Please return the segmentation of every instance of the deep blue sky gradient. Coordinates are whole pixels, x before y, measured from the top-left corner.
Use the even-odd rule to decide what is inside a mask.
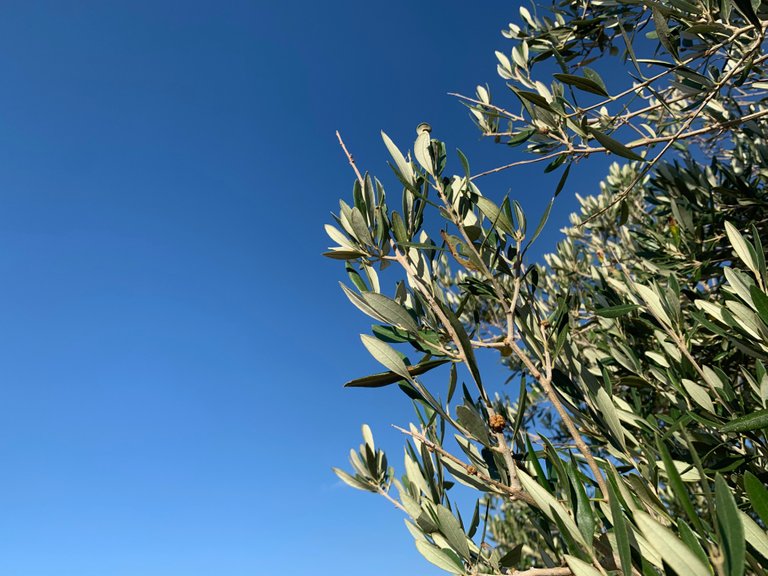
[[[353,176],[333,133],[341,130],[360,167],[378,175],[398,195],[379,133],[382,128],[405,149],[412,144],[418,122],[429,121],[436,136],[469,154],[476,172],[520,157],[519,153],[483,140],[449,90],[472,94],[475,84],[489,82],[495,93],[505,89],[495,72],[494,49],[510,49],[498,31],[517,15],[516,5],[505,2],[299,2],[3,2],[0,17],[0,576],[181,576],[442,574],[419,557],[399,513],[383,500],[342,487],[329,468],[346,463],[348,449],[360,443],[359,424],[369,421],[396,466],[402,467],[402,440],[389,424],[408,424],[412,409],[397,390],[343,390],[344,380],[379,370],[358,340],[370,325],[337,288],[344,267],[319,255],[330,244],[321,227],[351,191]],[[503,174],[480,184],[487,195],[498,198],[510,189],[536,221],[558,178],[535,169]],[[578,174],[558,203],[540,249],[551,249],[573,203],[573,191],[588,192],[599,174]]]

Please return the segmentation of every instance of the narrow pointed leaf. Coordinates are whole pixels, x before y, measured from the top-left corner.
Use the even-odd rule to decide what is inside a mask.
[[[414,147],[414,156],[419,163],[428,173],[433,175],[434,169],[432,160],[429,149],[431,139],[428,131],[422,131],[417,138]]]
[[[619,305],[596,309],[594,313],[601,317],[610,318],[615,318],[623,316],[638,309],[640,306],[633,304],[623,304]]]
[[[457,518],[444,506],[438,504],[437,509],[437,515],[440,531],[453,549],[461,558],[470,559],[470,551],[466,536]]]
[[[372,336],[368,335],[361,335],[361,340],[365,346],[374,358],[391,371],[399,375],[404,379],[410,381],[411,377],[403,360],[394,348]]]
[[[749,290],[750,296],[753,303],[762,322],[768,326],[768,296],[759,288],[755,285],[752,285]]]
[[[618,494],[614,487],[612,482],[608,482],[609,499],[613,524],[614,533],[616,540],[622,572],[623,576],[631,576],[632,571],[631,552],[628,526],[624,517]]]
[[[595,399],[596,403],[612,434],[615,439],[619,444],[622,449],[626,451],[626,441],[624,435],[624,431],[616,407],[607,391],[602,387],[598,389]]]
[[[721,432],[742,432],[762,429],[768,427],[768,409],[763,409],[744,416],[742,416],[732,420],[721,428]]]
[[[486,446],[490,446],[490,439],[488,435],[488,430],[485,423],[479,415],[472,409],[463,405],[456,408],[456,416],[460,424],[476,439]]]
[[[734,497],[722,476],[718,473],[715,479],[715,507],[719,529],[724,549],[727,573],[730,576],[743,576],[745,565],[745,548],[744,529]]]
[[[424,540],[417,540],[415,543],[418,550],[429,562],[441,569],[454,574],[464,574],[464,566],[460,558],[453,552],[449,550],[445,550],[437,547]]]
[[[570,74],[556,73],[553,76],[565,84],[575,87],[583,91],[603,96],[610,96],[601,85],[590,79]]]
[[[746,472],[744,476],[744,486],[753,509],[764,523],[768,526],[768,490],[762,482],[750,472]]]
[[[510,551],[500,558],[499,562],[500,566],[509,568],[513,568],[517,567],[520,563],[522,556],[522,550],[524,545],[522,543],[517,545]]]
[[[555,199],[553,197],[548,204],[540,220],[534,233],[528,242],[528,246],[532,245],[535,240],[537,239],[544,227],[549,217]]]
[[[353,488],[358,489],[364,491],[375,492],[375,488],[369,484],[363,482],[358,480],[346,472],[338,468],[334,467],[332,470],[344,483]]]
[[[562,191],[565,185],[569,175],[571,168],[572,164],[570,162],[566,167],[558,183],[552,198],[556,198]]]
[[[565,554],[565,557],[567,564],[575,576],[601,576],[600,572],[591,565],[576,557]]]
[[[463,352],[467,366],[477,385],[482,388],[482,380],[470,339],[461,323],[450,308],[448,306],[442,305],[441,307],[458,337],[459,341],[457,344]]]
[[[733,248],[737,255],[755,275],[759,274],[757,259],[755,254],[754,249],[742,235],[734,225],[726,220],[725,225],[726,233]]]
[[[638,510],[633,515],[636,522],[646,540],[659,554],[666,563],[680,576],[711,576],[710,570],[699,559],[671,530],[654,519],[646,513]]]
[[[504,233],[512,235],[514,232],[512,223],[498,206],[490,200],[480,195],[477,199],[477,206],[486,218],[496,227],[503,231]]]
[[[606,149],[617,155],[631,160],[640,161],[645,161],[645,159],[618,141],[607,135],[595,129],[591,128],[588,130],[592,136]]]
[[[696,535],[688,525],[686,522],[681,519],[678,522],[678,531],[680,534],[682,540],[697,556],[702,563],[706,565],[709,561],[707,554],[703,548]]]
[[[401,328],[409,332],[414,333],[418,331],[418,326],[406,309],[394,300],[383,295],[373,292],[363,292],[362,297],[368,306],[373,310],[387,323]]]
[[[391,371],[387,371],[355,379],[345,383],[344,387],[356,387],[375,388],[382,387],[399,382],[403,380],[402,376]],[[450,362],[447,358],[438,360],[432,360],[412,366],[407,366],[406,368],[410,376],[414,377],[425,373],[445,363]]]
[[[382,131],[381,134],[384,142],[390,154],[395,162],[396,167],[402,179],[412,187],[414,186],[414,181],[413,172],[411,167],[393,141]]]
[[[524,490],[529,493],[543,513],[554,522],[555,515],[559,518],[565,528],[571,537],[587,551],[590,547],[582,535],[576,523],[563,506],[555,497],[530,476],[521,470],[518,470],[520,481]]]
[[[747,514],[740,510],[739,513],[744,528],[745,538],[747,542],[754,549],[766,559],[768,559],[768,534]]]
[[[664,442],[661,438],[657,438],[657,448],[662,458],[665,472],[676,501],[683,509],[690,520],[697,529],[702,528],[698,514],[694,508],[687,490],[679,472]]]

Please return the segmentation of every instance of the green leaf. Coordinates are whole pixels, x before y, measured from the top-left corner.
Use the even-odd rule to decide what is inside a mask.
[[[569,567],[575,576],[601,576],[601,573],[591,565],[576,557],[565,554],[564,556]]]
[[[623,316],[639,308],[639,305],[631,304],[622,304],[618,305],[596,309],[594,313],[601,317],[610,318],[615,318]]]
[[[548,204],[539,222],[535,231],[532,236],[528,242],[528,246],[529,248],[538,237],[543,229],[549,217],[555,198],[553,197]]]
[[[480,516],[479,512],[480,504],[480,499],[476,500],[473,514],[467,534],[470,539],[473,538],[479,525],[480,521]]]
[[[513,88],[514,93],[525,103],[526,101],[531,103],[541,108],[553,113],[557,113],[550,105],[546,98],[537,93],[525,91],[518,90]]]
[[[434,175],[434,168],[430,152],[430,144],[431,140],[429,132],[425,131],[422,131],[417,138],[414,145],[414,156],[419,163],[430,175]]]
[[[712,24],[698,24],[691,26],[685,30],[685,34],[697,34],[702,35],[711,34],[728,35],[730,30],[721,24],[714,23]],[[727,17],[723,19],[727,22]]]
[[[677,51],[675,46],[670,39],[670,31],[668,26],[666,17],[662,14],[660,10],[654,6],[652,9],[652,15],[658,38],[663,47],[677,60]]]
[[[478,387],[482,389],[482,381],[480,373],[474,353],[473,347],[464,327],[449,307],[438,302],[438,304],[443,311],[457,335],[459,340],[458,344],[465,358],[467,366],[472,376]]]
[[[560,194],[564,187],[568,178],[571,168],[572,164],[570,162],[566,167],[558,183],[552,198],[556,198]]]
[[[338,468],[331,468],[335,474],[346,484],[353,488],[358,489],[364,491],[374,492],[377,490],[371,485],[363,482],[357,479],[346,472]]]
[[[398,212],[394,211],[391,213],[392,229],[396,240],[400,245],[406,244],[410,241],[410,237],[408,236],[407,231],[402,218]]]
[[[339,230],[335,227],[327,223],[324,228],[328,236],[341,247],[350,250],[354,248],[352,244],[346,236]]]
[[[768,409],[762,409],[754,412],[750,414],[739,417],[732,420],[724,426],[721,427],[721,432],[729,433],[732,432],[742,432],[762,429],[768,427]]]
[[[351,208],[351,217],[350,222],[356,238],[360,244],[367,246],[373,245],[373,240],[367,225],[361,211],[356,207]]]
[[[365,292],[369,290],[369,289],[365,281],[359,273],[353,266],[351,263],[347,262],[345,266],[345,269],[349,277],[353,284],[357,287],[360,292]]]
[[[737,255],[757,277],[759,274],[759,268],[756,255],[753,247],[730,222],[726,221],[725,226],[726,233],[733,248]]]
[[[533,136],[537,132],[536,129],[525,129],[514,135],[510,137],[510,139],[506,142],[510,146],[516,146],[521,144],[525,142]]]
[[[571,459],[567,471],[570,482],[576,495],[576,521],[582,534],[587,542],[591,542],[594,537],[595,523],[594,513],[584,487],[584,482],[580,476],[575,459],[571,455]],[[556,452],[552,457],[559,460]]]
[[[680,576],[711,576],[710,569],[702,563],[700,559],[668,528],[660,523],[644,512],[638,510],[633,513],[635,521],[646,540],[659,554],[666,563]]]
[[[371,429],[367,424],[363,424],[362,429],[362,434],[366,445],[369,446],[372,451],[375,451],[375,445]]]
[[[540,509],[550,520],[555,521],[555,515],[559,518],[569,535],[586,550],[590,550],[590,546],[583,537],[576,523],[559,501],[535,480],[522,470],[518,469],[519,479],[524,490],[529,493]]]
[[[394,348],[372,336],[368,335],[361,335],[360,338],[364,345],[375,359],[391,371],[399,375],[406,380],[411,381],[412,379],[403,360]]]
[[[457,380],[457,375],[456,364],[452,363],[450,367],[449,380],[449,384],[446,402],[446,405],[450,403],[454,394],[456,388]]]
[[[603,80],[597,72],[590,68],[583,66],[581,69],[585,77],[598,85],[601,89],[607,93],[607,89],[605,84]]]
[[[636,284],[635,288],[641,298],[645,303],[652,314],[661,322],[669,326],[673,326],[671,319],[663,305],[661,300],[656,290],[640,284]]]
[[[764,286],[768,281],[768,270],[766,266],[765,253],[762,243],[760,234],[753,221],[750,227],[752,234],[753,244],[757,261],[759,273],[759,279],[762,279]]]
[[[354,260],[365,256],[367,255],[359,251],[343,250],[338,250],[332,249],[332,250],[322,253],[322,255],[328,258],[339,260]]]
[[[457,518],[445,506],[437,505],[437,518],[440,531],[443,535],[453,550],[457,552],[460,557],[468,560],[470,557],[470,552],[466,536]]]
[[[374,388],[383,387],[403,380],[402,376],[391,371],[387,371],[355,379],[345,383],[344,387],[357,387]],[[407,366],[406,368],[410,376],[414,377],[425,373],[437,367],[451,361],[448,359],[440,359],[438,360],[432,360],[412,366]]]
[[[392,140],[382,131],[381,134],[384,142],[390,154],[395,162],[397,170],[402,179],[412,187],[415,186],[413,171],[411,167]]]
[[[367,315],[383,323],[387,323],[387,321],[376,312],[366,301],[363,296],[354,292],[348,288],[344,284],[340,282],[340,285],[343,291],[350,301],[360,310]]]
[[[516,568],[520,564],[522,557],[522,550],[524,545],[520,543],[499,559],[499,563],[502,567],[511,568]]]
[[[483,214],[493,225],[507,234],[512,235],[514,231],[512,224],[502,210],[492,201],[482,196],[477,196],[477,206]]]
[[[601,415],[605,420],[614,438],[625,452],[626,450],[626,442],[624,434],[624,430],[621,424],[616,407],[607,391],[602,387],[597,390],[595,397],[596,404],[600,411]]]
[[[456,416],[459,422],[473,437],[486,446],[490,446],[490,439],[488,435],[488,430],[485,423],[481,417],[477,414],[475,410],[467,406],[463,405],[456,408]]]
[[[439,548],[424,540],[416,540],[415,543],[418,550],[429,562],[441,569],[454,574],[464,574],[464,565],[460,558],[452,551]]]
[[[632,571],[631,552],[628,526],[624,517],[618,494],[614,487],[612,482],[608,481],[608,488],[609,498],[614,534],[616,538],[622,572],[623,576],[631,576]]]
[[[684,377],[681,382],[686,392],[695,403],[714,415],[715,411],[714,404],[706,388]]]
[[[768,534],[747,514],[739,509],[739,514],[744,527],[745,539],[752,547],[766,559],[768,559]]]
[[[625,200],[620,203],[620,214],[618,222],[618,226],[620,227],[625,225],[628,219],[629,215],[629,203]]]
[[[368,306],[385,322],[413,333],[418,332],[418,326],[406,309],[394,300],[381,294],[373,292],[364,292],[361,296]]]
[[[657,437],[657,448],[662,458],[664,466],[664,470],[675,498],[676,503],[681,506],[686,514],[697,529],[702,530],[701,522],[696,511],[693,506],[686,488],[679,472],[668,450],[664,441],[661,437]]]
[[[705,565],[709,563],[707,555],[696,535],[684,520],[679,519],[677,523],[679,532],[682,540],[697,556]]]
[[[590,134],[606,149],[617,155],[628,159],[642,162],[647,161],[642,157],[618,141],[607,135],[593,128],[589,128]]]
[[[768,326],[768,296],[755,285],[752,285],[749,290],[751,299],[762,322]]]
[[[525,375],[523,374],[520,378],[520,389],[516,406],[517,410],[512,428],[512,436],[516,437],[526,413],[527,401],[527,389]]]
[[[746,472],[744,476],[744,486],[753,509],[764,523],[768,526],[768,490],[760,480],[750,472]]]
[[[530,433],[525,434],[527,457],[536,476],[538,483],[542,485],[545,489],[550,490],[551,486],[542,467],[537,454],[530,439]]]
[[[566,84],[570,85],[587,92],[603,96],[609,96],[604,87],[590,79],[570,74],[556,73],[552,75],[557,79]]]
[[[725,554],[726,566],[728,576],[744,576],[746,547],[744,529],[736,503],[732,493],[722,476],[718,473],[715,479],[715,507],[720,535],[722,540]]]
[[[457,153],[458,155],[467,179],[471,178],[470,177],[470,166],[467,158],[461,150],[457,148]]]
[[[409,341],[408,333],[395,326],[383,325],[372,325],[371,330],[374,336],[381,340],[390,343],[403,343]]]

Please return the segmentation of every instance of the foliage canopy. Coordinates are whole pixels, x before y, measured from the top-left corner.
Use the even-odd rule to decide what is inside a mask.
[[[549,209],[533,232],[517,200],[484,196],[465,156],[457,152],[459,173],[450,174],[447,147],[423,124],[408,155],[383,134],[401,195],[394,210],[379,179],[357,172],[351,204],[343,201],[328,234],[336,244],[325,255],[344,261],[351,286],[342,287],[352,303],[377,322],[361,342],[387,371],[348,382],[349,387],[398,385],[415,406],[417,421],[401,431],[407,438],[403,476],[397,476],[365,425],[363,444],[350,454],[352,473],[334,469],[349,486],[381,494],[402,509],[419,552],[449,573],[542,576],[648,575],[657,574],[737,576],[768,573],[768,371],[768,280],[763,243],[768,233],[768,79],[764,38],[768,8],[756,0],[582,0],[520,10],[520,21],[503,30],[512,50],[497,53],[499,73],[511,93],[504,107],[491,100],[489,87],[479,87],[474,98],[460,96],[483,133],[531,155],[494,171],[539,161],[562,174],[549,207],[566,187],[571,166],[599,153],[618,156],[596,194],[582,199],[555,251],[539,262],[529,262],[528,250],[546,224]],[[489,387],[474,354],[478,348],[495,350],[516,377],[513,391]],[[462,517],[450,494],[455,481],[478,492],[472,517]],[[447,376],[444,387],[425,386],[422,375],[432,371]],[[380,282],[379,271],[389,267],[386,278],[400,271],[389,287]]]

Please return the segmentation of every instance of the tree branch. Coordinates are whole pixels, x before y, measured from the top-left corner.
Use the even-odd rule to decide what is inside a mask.
[[[526,492],[519,488],[514,488],[492,479],[479,471],[474,471],[474,476],[508,496],[513,500],[520,500],[537,507],[535,500]],[[470,466],[452,454],[448,452],[441,446],[433,442],[420,433],[407,430],[393,424],[393,428],[404,434],[414,438],[439,454],[458,465],[469,473]]]
[[[350,154],[343,141],[339,131],[337,129],[336,135],[341,146],[345,154],[357,177],[360,186],[364,188],[364,180],[359,171],[351,154]]]

